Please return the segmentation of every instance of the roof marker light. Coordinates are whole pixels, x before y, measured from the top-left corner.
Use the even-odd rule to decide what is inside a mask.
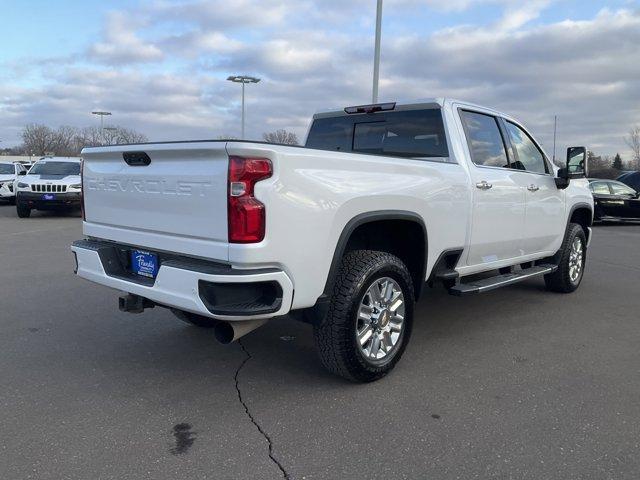
[[[368,105],[354,106],[344,108],[345,113],[349,114],[364,113],[373,113],[379,111],[390,111],[395,109],[396,103],[394,102],[387,102],[389,103],[372,104]]]

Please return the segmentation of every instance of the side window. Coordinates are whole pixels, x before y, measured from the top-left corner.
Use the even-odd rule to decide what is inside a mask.
[[[460,113],[464,125],[469,147],[474,164],[481,166],[487,166],[509,168],[509,164],[503,139],[495,117],[489,115],[468,111],[461,110]]]
[[[589,185],[591,190],[594,194],[605,195],[610,195],[610,191],[608,186],[606,182],[594,182]]]
[[[635,191],[626,185],[625,185],[621,183],[614,182],[610,182],[611,189],[614,195],[634,195]]]
[[[508,132],[511,143],[515,149],[517,154],[517,161],[516,168],[538,173],[548,173],[543,154],[526,132],[516,125],[505,120],[505,125]]]

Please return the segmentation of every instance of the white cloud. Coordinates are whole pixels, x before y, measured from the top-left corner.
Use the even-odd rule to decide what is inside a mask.
[[[138,62],[147,62],[158,61],[163,58],[163,52],[156,46],[139,38],[133,29],[140,26],[134,19],[122,12],[112,12],[108,16],[104,34],[105,38],[102,42],[97,43],[90,47],[88,54],[93,59],[111,64],[122,64]]]

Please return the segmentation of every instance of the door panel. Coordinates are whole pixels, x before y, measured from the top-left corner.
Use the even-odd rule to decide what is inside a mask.
[[[498,120],[493,116],[461,109],[460,114],[472,160],[471,173],[473,185],[473,207],[470,243],[467,259],[467,266],[475,266],[522,256],[521,242],[525,217],[525,200],[524,191],[517,181],[517,172],[509,168],[509,164],[504,137],[500,130]]]
[[[626,218],[638,218],[639,214],[637,207],[640,203],[636,197],[636,192],[628,186],[619,182],[610,181],[609,183],[613,196],[612,198],[622,203],[619,209],[620,212],[618,216]]]
[[[517,169],[516,180],[525,193],[525,225],[521,247],[525,255],[556,251],[561,245],[565,230],[565,192],[557,188],[551,169],[545,160],[545,156],[541,149],[530,134],[522,127],[505,119],[502,124],[507,134],[507,139],[510,146],[513,158],[513,166]]]
[[[469,266],[493,262],[506,259],[515,258],[524,255],[521,243],[525,219],[525,198],[524,191],[517,181],[517,172],[507,169],[475,167],[473,171],[473,186],[486,182],[491,185],[491,189],[474,188],[473,213],[470,247],[467,262]]]
[[[539,175],[531,173],[518,172],[518,183],[524,187],[526,201],[525,225],[522,247],[525,254],[533,254],[541,252],[555,252],[560,246],[566,229],[565,204],[565,191],[557,188],[554,178],[549,175]]]
[[[634,198],[629,200],[629,218],[633,218],[640,219],[640,199],[638,198]]]

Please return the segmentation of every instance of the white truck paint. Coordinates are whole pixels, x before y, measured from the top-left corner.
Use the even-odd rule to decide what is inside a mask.
[[[24,174],[26,170],[20,163],[14,162],[4,162],[0,161],[0,199],[11,203],[15,202],[16,190],[16,184],[19,176]]]
[[[558,168],[552,164],[518,121],[494,110],[449,99],[435,99],[419,103],[383,106],[390,112],[407,112],[411,115],[428,110],[428,117],[442,115],[442,136],[432,132],[407,136],[409,145],[436,145],[446,156],[406,157],[400,137],[388,129],[383,141],[400,149],[400,155],[372,154],[311,147],[323,139],[314,127],[354,117],[354,129],[370,132],[353,142],[377,141],[374,122],[386,112],[348,114],[343,111],[316,113],[305,148],[243,141],[196,141],[89,148],[84,150],[84,235],[89,239],[74,245],[78,276],[149,300],[154,303],[209,318],[236,321],[269,318],[312,307],[326,300],[351,225],[384,218],[416,221],[426,230],[425,265],[407,267],[419,272],[413,283],[428,281],[445,252],[458,251],[452,270],[460,277],[553,257],[561,247],[572,215],[580,208],[585,238],[589,239],[593,202],[586,179],[572,179],[566,188],[557,186]],[[233,243],[228,240],[228,197],[231,187],[227,179],[230,157],[269,159],[272,175],[255,183],[254,197],[265,206],[265,239],[255,243]],[[249,284],[268,280],[277,282],[282,290],[282,301],[275,311],[252,314],[214,313],[198,293],[202,281]],[[162,260],[155,282],[139,281],[129,272],[109,274],[97,244],[148,251],[225,266],[228,272],[186,267]],[[504,158],[510,167],[474,164],[474,149],[483,148],[470,137],[471,119],[465,124],[462,111],[479,114],[483,122],[489,117],[502,129]],[[543,157],[543,172],[523,170],[519,159],[534,158],[537,149]],[[144,152],[149,164],[130,166],[122,158]],[[519,128],[522,142],[504,140],[512,126]],[[380,231],[380,236],[394,236],[392,231]],[[516,144],[524,149],[518,154]]]

